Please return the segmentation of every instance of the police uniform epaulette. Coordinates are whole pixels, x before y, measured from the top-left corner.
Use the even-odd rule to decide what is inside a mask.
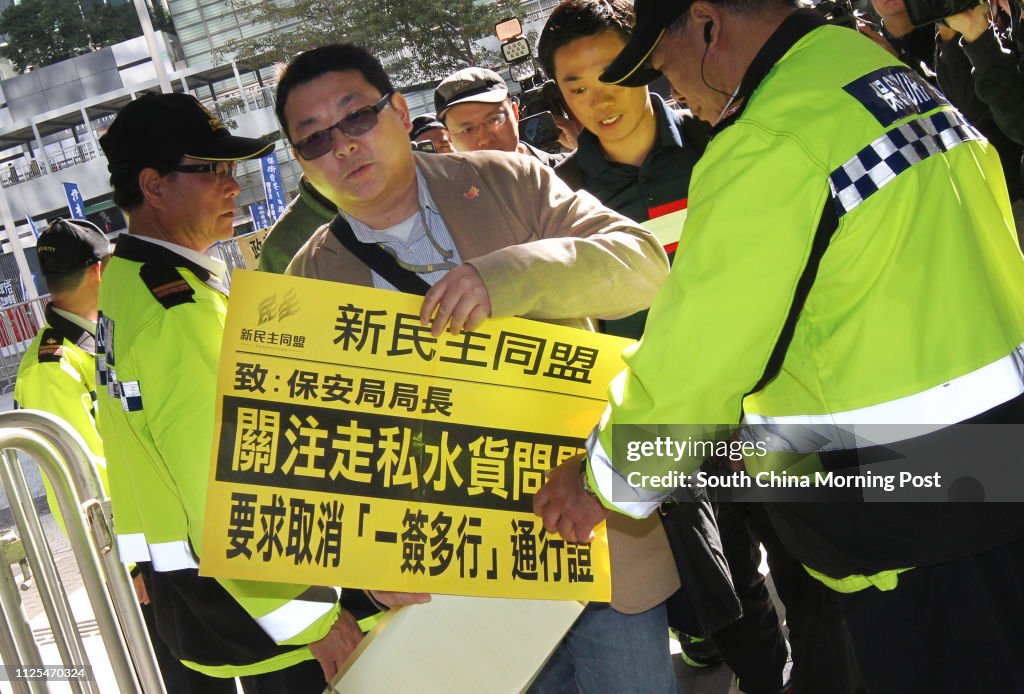
[[[41,335],[37,354],[38,362],[42,363],[53,362],[60,362],[63,356],[63,338],[57,330],[51,327],[47,327]]]
[[[194,290],[175,267],[162,262],[151,263],[147,262],[142,265],[140,271],[140,277],[156,299],[164,308],[168,308],[187,303],[194,303]]]

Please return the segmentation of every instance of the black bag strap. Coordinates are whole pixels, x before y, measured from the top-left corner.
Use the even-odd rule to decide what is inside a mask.
[[[357,239],[349,223],[339,214],[331,221],[329,228],[334,237],[351,253],[364,264],[402,292],[424,296],[431,286],[417,274],[400,266],[394,257],[377,243],[363,243]]]
[[[769,384],[780,371],[794,335],[797,321],[816,278],[821,261],[838,227],[839,219],[834,196],[830,194],[824,204],[808,258],[797,284],[786,320],[760,379],[757,383],[746,395],[750,395],[761,390]]]

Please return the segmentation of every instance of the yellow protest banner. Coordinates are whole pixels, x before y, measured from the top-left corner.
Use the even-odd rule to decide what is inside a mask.
[[[531,511],[532,496],[542,485],[546,471],[578,452],[605,407],[605,386],[622,368],[620,354],[628,340],[521,319],[490,320],[474,332],[434,338],[418,319],[420,297],[341,284],[239,270],[234,274],[220,365],[215,446],[208,493],[201,573],[215,576],[386,590],[504,597],[608,601],[611,596],[607,542],[603,524],[591,545],[578,545],[546,532]]]

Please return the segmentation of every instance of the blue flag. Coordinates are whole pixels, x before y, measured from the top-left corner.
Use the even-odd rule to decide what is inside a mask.
[[[272,223],[268,213],[267,206],[263,203],[255,203],[249,206],[251,216],[252,216],[254,230],[261,230],[269,227]]]
[[[285,207],[284,193],[277,162],[276,154],[272,152],[260,159],[268,211],[271,220],[276,221],[284,211]]]
[[[78,184],[65,182],[63,184],[68,204],[71,219],[75,219],[86,220],[84,204],[84,200],[77,185]]]

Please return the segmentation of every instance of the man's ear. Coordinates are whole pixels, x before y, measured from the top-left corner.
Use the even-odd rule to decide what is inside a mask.
[[[402,94],[396,91],[392,97],[392,106],[402,122],[407,133],[411,132],[412,128],[411,117],[407,102]]]
[[[166,181],[155,168],[147,167],[138,173],[138,185],[146,201],[159,208],[162,200],[166,192]]]
[[[693,22],[698,26],[704,26],[704,31],[706,38],[710,39],[709,34],[711,30],[705,27],[709,24],[714,24],[718,18],[718,8],[714,6],[706,0],[698,0],[690,6],[689,13],[689,20]],[[706,43],[710,43],[709,39]]]

